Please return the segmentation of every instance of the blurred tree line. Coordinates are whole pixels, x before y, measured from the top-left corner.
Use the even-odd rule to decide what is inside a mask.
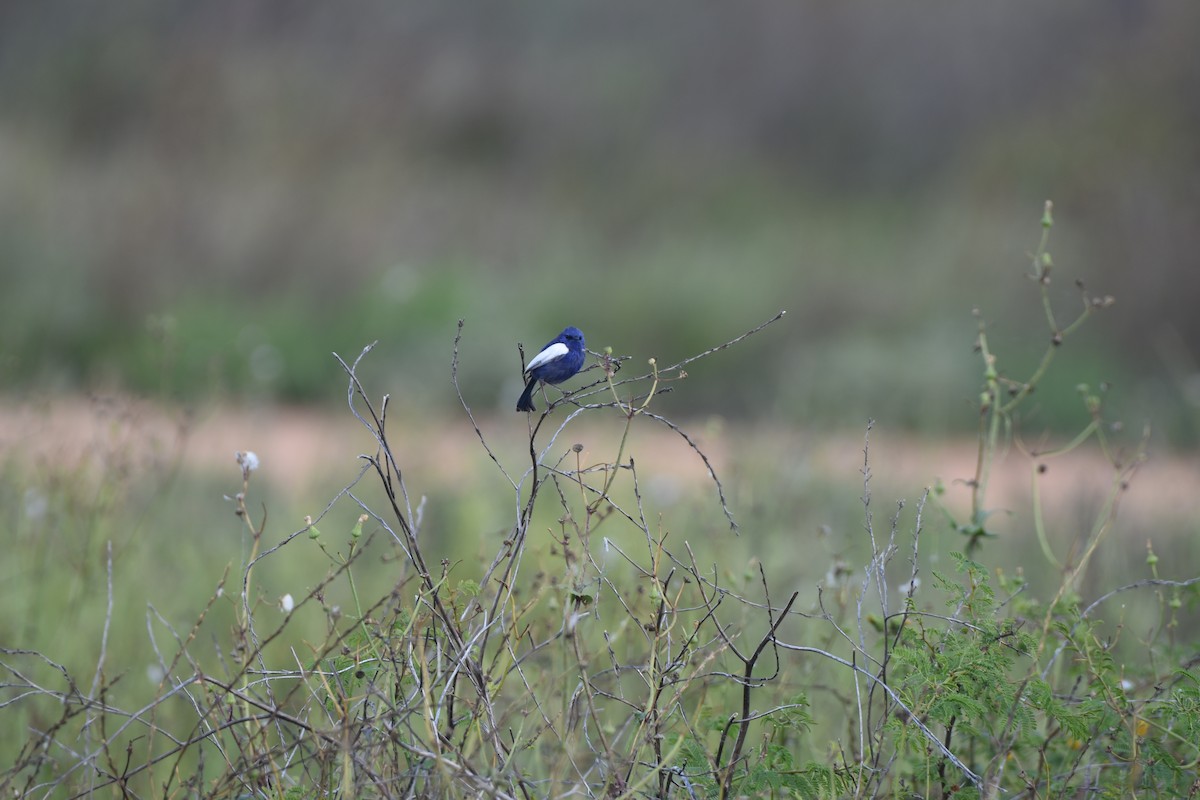
[[[1192,438],[1200,399],[1200,274],[1195,263],[1200,227],[1200,6],[1167,2],[1013,2],[980,6],[827,4],[755,0],[744,3],[359,3],[126,0],[102,5],[53,0],[0,5],[0,380],[13,391],[120,386],[176,399],[319,400],[341,393],[330,350],[348,354],[379,338],[390,389],[415,403],[448,399],[448,351],[456,319],[467,318],[463,380],[475,401],[503,411],[518,381],[515,342],[536,348],[568,322],[584,328],[591,346],[668,359],[723,341],[786,307],[788,324],[744,349],[735,363],[711,362],[674,401],[683,411],[755,414],[856,425],[869,414],[930,431],[970,424],[978,370],[971,348],[974,306],[1011,343],[1014,378],[1039,354],[1046,338],[1033,288],[1021,278],[1045,198],[1056,200],[1055,277],[1064,309],[1076,303],[1075,277],[1119,302],[1084,338],[1065,380],[1113,380],[1127,409],[1158,416],[1175,439]],[[1077,411],[1046,407],[1047,425]]]

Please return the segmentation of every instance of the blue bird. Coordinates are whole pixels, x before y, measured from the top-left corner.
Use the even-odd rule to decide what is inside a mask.
[[[565,329],[528,362],[525,369],[527,384],[516,406],[518,412],[531,412],[536,410],[532,401],[532,393],[539,382],[546,384],[558,384],[577,374],[583,366],[586,358],[584,336],[578,328],[570,326]]]

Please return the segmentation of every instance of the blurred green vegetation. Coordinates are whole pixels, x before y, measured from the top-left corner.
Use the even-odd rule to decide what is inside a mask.
[[[521,3],[441,3],[413,9],[374,3],[347,12],[311,2],[248,9],[233,0],[203,4],[127,0],[87,14],[63,0],[0,9],[0,380],[8,391],[118,386],[171,400],[236,399],[323,402],[340,393],[330,350],[350,355],[374,339],[396,395],[415,407],[452,402],[446,367],[456,319],[465,318],[471,353],[460,376],[469,398],[491,409],[510,405],[519,341],[536,348],[568,322],[584,329],[591,347],[668,360],[721,341],[786,307],[788,324],[714,373],[699,368],[677,411],[775,417],[854,429],[868,414],[933,434],[969,425],[972,308],[1008,332],[1041,331],[1024,274],[1029,225],[1052,197],[1060,220],[1054,277],[1061,301],[1074,304],[1074,280],[1118,299],[1101,333],[1086,333],[1071,344],[1103,369],[1079,379],[1111,382],[1115,400],[1154,422],[1173,445],[1196,441],[1200,317],[1195,316],[1200,111],[1199,10],[1191,4],[1012,3],[923,14],[850,2],[827,8],[760,2],[700,12],[681,2],[563,8]],[[1073,408],[1043,402],[1038,424],[1067,430],[1077,418]]]

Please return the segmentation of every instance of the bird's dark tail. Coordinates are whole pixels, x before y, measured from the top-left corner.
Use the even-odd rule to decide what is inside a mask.
[[[536,410],[532,400],[532,394],[538,382],[538,378],[530,377],[527,383],[525,389],[516,406],[516,411],[521,412],[532,412]]]

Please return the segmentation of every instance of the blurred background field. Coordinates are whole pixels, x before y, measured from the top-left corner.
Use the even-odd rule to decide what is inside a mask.
[[[1025,332],[1040,313],[1022,273],[1044,199],[1058,203],[1056,296],[1073,304],[1077,278],[1119,303],[1076,343],[1061,385],[1110,380],[1122,413],[1151,419],[1172,445],[1196,441],[1197,357],[1200,71],[1195,54],[1200,13],[1192,4],[1115,2],[881,9],[854,2],[827,7],[766,1],[699,9],[686,3],[525,4],[368,4],[350,11],[321,4],[123,2],[93,9],[55,0],[0,10],[0,379],[9,394],[116,387],[192,406],[212,399],[320,404],[341,392],[329,351],[350,352],[377,338],[388,389],[408,407],[447,408],[449,339],[460,316],[474,341],[461,379],[475,404],[506,411],[517,380],[516,341],[536,348],[568,322],[584,328],[592,347],[666,359],[704,348],[786,307],[790,318],[770,341],[751,342],[716,374],[697,372],[676,410],[857,428],[865,417],[931,434],[971,428],[973,306],[1004,334]],[[1016,374],[1041,352],[1036,338],[1007,353]],[[1067,425],[1074,410],[1044,403],[1043,424]]]
[[[884,520],[902,497],[907,531],[922,490],[940,477],[960,510],[972,465],[982,365],[972,346],[982,318],[1004,374],[1020,380],[1033,369],[1050,336],[1029,267],[1045,199],[1054,199],[1052,296],[1064,322],[1080,304],[1075,280],[1117,301],[1071,338],[1019,421],[1017,440],[998,473],[989,565],[1058,585],[1030,530],[1028,442],[1062,442],[1090,421],[1075,385],[1105,386],[1106,411],[1128,447],[1148,424],[1152,456],[1125,497],[1121,526],[1087,576],[1090,596],[1144,576],[1148,539],[1173,579],[1195,571],[1200,403],[1200,5],[1151,2],[1013,2],[983,6],[680,2],[263,4],[126,0],[99,6],[52,0],[0,6],[0,498],[10,555],[0,566],[0,645],[38,648],[87,673],[105,615],[106,551],[112,541],[118,622],[112,645],[133,684],[150,662],[146,604],[186,631],[229,564],[236,577],[248,545],[226,499],[241,487],[233,450],[260,453],[250,507],[268,512],[268,540],[299,530],[357,471],[355,456],[373,445],[345,410],[345,379],[330,352],[350,358],[377,339],[362,376],[374,393],[392,395],[394,432],[424,507],[433,556],[461,565],[492,551],[513,523],[512,498],[465,422],[449,377],[455,323],[465,320],[458,380],[505,463],[521,464],[525,421],[510,410],[520,389],[517,343],[535,349],[568,323],[582,327],[592,349],[671,362],[730,339],[786,308],[786,318],[734,349],[698,363],[655,407],[682,422],[712,456],[744,535],[733,538],[695,454],[666,430],[639,426],[631,450],[645,463],[647,502],[700,556],[753,585],[757,559],[780,586],[812,586],[862,558],[862,449],[866,419],[874,417],[875,511]],[[1091,526],[1111,474],[1091,450],[1047,472],[1054,545],[1063,559]],[[332,563],[315,547],[290,549],[257,579],[263,606],[309,591]],[[377,534],[362,593],[389,591],[395,552]],[[930,505],[925,511],[927,555],[961,549],[963,540]],[[593,420],[563,440],[610,459],[614,431]],[[336,549],[360,509],[343,501],[321,530]],[[326,619],[315,612],[296,636],[319,636]]]

